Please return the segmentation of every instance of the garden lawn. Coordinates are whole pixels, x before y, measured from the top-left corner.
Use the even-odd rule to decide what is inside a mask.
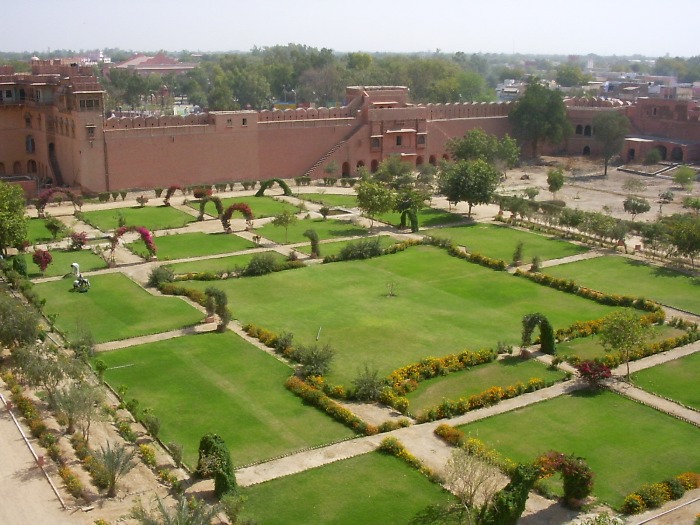
[[[542,260],[558,259],[586,252],[589,249],[565,241],[503,226],[478,223],[466,226],[443,228],[436,230],[421,232],[439,238],[446,238],[458,245],[465,246],[468,251],[511,262],[518,243],[523,241],[523,252],[522,263],[529,263],[536,255]]]
[[[532,378],[540,378],[547,382],[562,380],[566,374],[559,370],[553,370],[536,360],[523,360],[519,357],[514,356],[481,365],[475,366],[468,370],[451,373],[447,376],[439,377],[420,382],[417,390],[408,394],[411,412],[417,414],[427,409],[435,407],[444,400],[456,400],[461,397],[466,398],[472,395],[480,393],[494,386],[505,388],[520,382],[525,384]]]
[[[691,276],[669,269],[646,264],[642,262],[618,256],[606,256],[547,268],[542,271],[554,276],[575,280],[577,284],[608,293],[649,298],[667,305],[687,310],[700,315],[700,278]]]
[[[447,224],[462,222],[465,218],[461,215],[449,212],[444,210],[427,207],[417,211],[418,226],[422,228],[439,226]],[[393,225],[398,227],[400,223],[400,218],[401,214],[398,212],[391,212],[375,217],[379,221]],[[407,227],[410,227],[410,220],[407,218]]]
[[[604,356],[606,352],[601,343],[599,336],[595,335],[590,337],[578,338],[557,344],[556,353],[566,358],[576,355],[582,360],[590,360]],[[657,342],[682,335],[685,331],[666,325],[656,325],[652,327],[653,335],[648,342]]]
[[[700,439],[700,429],[608,391],[593,394],[589,391],[583,391],[572,395],[560,397],[459,427],[467,434],[478,438],[508,457],[518,462],[530,462],[549,449],[584,457],[596,475],[594,495],[616,508],[620,507],[625,496],[647,483],[656,483],[681,473],[700,470],[700,457],[697,453],[697,445]]]
[[[495,347],[498,340],[519,345],[522,316],[537,311],[546,315],[555,328],[570,326],[574,321],[600,318],[615,309],[500,272],[494,271],[448,255],[444,250],[428,246],[415,246],[403,252],[364,261],[351,261],[320,265],[253,278],[221,281],[216,284],[230,296],[229,304],[235,317],[245,323],[253,323],[278,333],[285,331],[295,334],[295,343],[313,343],[321,327],[320,344],[330,343],[337,351],[329,378],[333,382],[349,385],[363,363],[376,365],[382,377],[397,368],[417,361],[425,356],[441,356],[470,348]],[[191,282],[189,286],[203,290],[211,283]],[[394,285],[396,296],[387,297],[387,286]]]
[[[243,516],[265,525],[304,525],[313,524],[336,525],[405,525],[420,511],[430,505],[446,505],[455,501],[451,495],[397,458],[376,451],[344,460],[242,489],[242,494],[248,497],[244,509]]]
[[[290,368],[231,332],[186,336],[99,354],[98,358],[107,363],[106,380],[115,388],[125,384],[128,388],[127,398],[138,398],[141,408],[149,407],[162,422],[160,436],[165,442],[174,441],[183,444],[185,461],[192,469],[196,466],[199,440],[205,433],[216,433],[223,437],[231,453],[234,464],[239,466],[352,436],[352,431],[328,417],[317,409],[305,404],[284,387],[285,381],[293,372]]]
[[[274,226],[270,223],[256,229],[255,232],[265,238],[281,244],[308,242],[307,238],[302,235],[307,229],[314,229],[318,235],[320,240],[336,238],[359,236],[367,235],[368,230],[351,222],[334,219],[325,220],[319,218],[315,219],[300,219],[288,227],[288,238],[285,237],[285,228]]]
[[[27,221],[27,240],[32,244],[51,242],[54,242],[52,235],[46,227],[46,220],[44,219],[32,218]],[[67,236],[67,230],[64,231],[59,233],[56,240],[59,240]]]
[[[167,229],[179,228],[197,220],[197,218],[172,207],[160,206],[147,206],[145,207],[131,207],[83,212],[81,216],[84,221],[103,232],[109,232],[119,227],[119,215],[124,218],[127,226],[142,226],[152,231]]]
[[[332,255],[338,255],[343,248],[349,244],[355,242],[359,242],[356,240],[348,240],[342,241],[323,243],[320,245],[321,257],[324,257]],[[384,235],[382,236],[378,236],[381,247],[384,249],[398,242],[398,241],[390,236]],[[294,249],[303,253],[310,255],[311,251],[310,243],[305,245],[296,247]],[[372,239],[375,237],[368,237],[367,240]]]
[[[650,368],[633,374],[634,384],[648,391],[677,401],[696,410],[700,410],[700,388],[698,388],[698,377],[700,377],[700,352]]]
[[[218,233],[210,234],[198,232],[193,233],[184,233],[155,237],[154,241],[157,248],[157,255],[159,260],[172,260],[225,253],[231,253],[257,247],[253,242],[233,234]],[[140,239],[127,245],[133,252],[144,258],[148,257],[148,252],[143,241]]]
[[[90,276],[91,288],[87,293],[72,292],[72,278],[37,284],[33,287],[41,297],[46,299],[45,314],[57,314],[56,327],[70,338],[74,336],[78,327],[89,329],[97,343],[157,333],[196,324],[203,318],[203,314],[179,298],[154,296],[120,273]]]
[[[103,258],[93,253],[89,250],[49,250],[52,257],[52,263],[48,266],[44,275],[42,275],[38,267],[32,260],[32,254],[26,254],[25,259],[27,263],[29,278],[60,276],[72,273],[71,264],[75,262],[79,264],[81,272],[86,272],[106,268],[107,264]]]
[[[246,203],[250,208],[255,218],[271,217],[280,214],[286,209],[293,213],[298,212],[297,207],[289,203],[266,196],[259,197],[251,196],[243,197],[221,198],[224,211],[234,203]],[[217,217],[216,205],[212,202],[208,202],[205,206],[205,212],[213,217]],[[200,201],[196,200],[187,204],[198,212],[200,208]],[[237,211],[233,214],[232,218],[242,218],[241,212]]]
[[[357,199],[355,195],[341,194],[301,193],[296,196],[301,199],[302,199],[329,207],[337,207],[347,209],[357,208]]]
[[[244,268],[257,253],[249,253],[241,255],[227,256],[181,263],[177,263],[170,265],[176,274],[207,272],[215,273],[220,272],[228,272]],[[273,251],[264,252],[272,254],[276,261],[281,262],[286,258],[277,252]]]

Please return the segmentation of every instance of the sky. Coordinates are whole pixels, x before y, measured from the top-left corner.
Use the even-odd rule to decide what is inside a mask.
[[[45,51],[60,49],[82,50],[112,48],[138,51],[248,51],[253,48],[293,43],[342,52],[441,52],[583,55],[591,53],[600,55],[691,56],[700,54],[699,41],[692,42],[700,9],[699,0],[675,0],[667,4],[649,0],[408,0],[401,1],[277,0],[119,0],[34,0],[30,3],[13,1],[3,5],[0,51]]]

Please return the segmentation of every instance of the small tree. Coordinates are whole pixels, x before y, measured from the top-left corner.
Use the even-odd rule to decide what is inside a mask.
[[[295,352],[295,358],[301,365],[300,374],[305,378],[313,376],[321,376],[325,375],[330,371],[331,365],[335,355],[335,352],[329,344],[322,346],[314,345],[307,346],[300,345]]]
[[[199,448],[199,456],[197,468],[197,474],[203,477],[209,477],[213,476],[215,480],[215,494],[219,500],[225,495],[236,492],[237,483],[229,451],[223,439],[219,436],[215,434],[206,434],[201,438]]]
[[[580,377],[590,385],[592,389],[597,389],[601,387],[603,381],[611,377],[611,371],[609,367],[596,361],[587,360],[581,362],[575,367]]]
[[[547,179],[548,189],[552,194],[554,199],[556,197],[556,193],[563,187],[565,179],[563,169],[559,167],[548,170],[547,175]]]
[[[205,294],[207,298],[206,307],[207,313],[210,315],[216,314],[219,318],[219,323],[217,326],[217,331],[224,332],[230,319],[230,314],[227,305],[228,299],[225,292],[215,287],[206,287]]]
[[[600,339],[602,344],[606,351],[616,351],[620,353],[627,367],[627,372],[626,376],[629,381],[630,377],[629,361],[633,352],[641,347],[648,339],[650,335],[650,327],[633,312],[628,310],[621,310],[608,315],[604,317],[600,333]]]
[[[285,244],[288,243],[288,228],[292,225],[298,221],[297,217],[290,211],[285,209],[283,212],[275,216],[271,223],[274,227],[280,227],[284,228],[285,232]]]
[[[87,245],[88,241],[88,236],[86,232],[73,232],[70,236],[70,248],[77,251],[82,249],[83,247]]]
[[[82,436],[85,441],[89,440],[91,425],[100,415],[100,406],[104,398],[102,390],[97,387],[93,387],[85,382],[79,382],[71,384],[67,387],[57,391],[55,397],[56,408],[66,417],[67,423],[67,428],[66,433],[72,435],[75,431],[76,425],[81,426]]]
[[[527,188],[522,192],[528,197],[529,200],[535,200],[538,194],[539,196],[540,190],[537,188],[532,186]]]
[[[363,180],[357,186],[357,199],[358,207],[370,220],[370,231],[372,230],[374,221],[376,216],[391,211],[394,206],[394,196],[391,191],[379,183]]]
[[[140,499],[131,510],[129,517],[135,520],[141,525],[210,525],[219,512],[218,506],[210,506],[199,500],[193,497],[189,500],[184,497],[178,498],[176,506],[171,510],[160,497],[157,497],[155,507],[149,510],[145,509]]]
[[[53,240],[57,239],[58,235],[67,229],[64,223],[57,218],[47,214],[46,217],[45,228],[49,231],[51,235]]]
[[[696,170],[688,166],[682,166],[676,170],[673,176],[673,181],[677,184],[683,189],[688,192],[692,191],[694,183],[697,177]]]
[[[107,480],[107,497],[116,497],[117,489],[118,482],[136,466],[136,462],[134,460],[136,453],[135,449],[129,450],[124,446],[120,444],[113,445],[108,441],[106,447],[101,447],[100,451],[95,453],[95,458],[104,470]]]
[[[639,214],[648,212],[651,208],[650,203],[645,199],[641,197],[629,196],[623,203],[624,211],[632,215],[633,222],[638,214]]]
[[[674,199],[674,193],[669,190],[659,193],[659,214],[662,215],[662,209],[663,205],[671,203]]]
[[[456,448],[453,452],[446,466],[445,482],[447,487],[457,498],[466,511],[474,509],[477,501],[484,506],[489,504],[501,485],[502,475],[498,468],[484,460],[473,455],[463,448]]]
[[[595,116],[592,123],[595,131],[593,135],[594,139],[600,143],[602,147],[604,162],[604,176],[607,176],[608,165],[610,160],[614,155],[619,154],[623,147],[625,137],[629,131],[629,120],[624,114],[617,111],[606,111],[600,113]]]
[[[512,257],[512,262],[514,266],[516,266],[520,264],[522,260],[523,256],[524,246],[524,242],[522,241],[518,241]]]
[[[319,214],[320,212],[322,216],[324,221],[327,220],[327,216],[328,216],[331,210],[330,209],[328,206],[322,206],[319,210]]]
[[[38,265],[42,274],[43,274],[53,259],[51,255],[48,250],[37,249],[33,254],[32,258],[33,262]]]
[[[11,348],[20,347],[34,342],[38,337],[39,318],[36,311],[32,308],[8,295],[2,293],[0,296],[0,347]]]

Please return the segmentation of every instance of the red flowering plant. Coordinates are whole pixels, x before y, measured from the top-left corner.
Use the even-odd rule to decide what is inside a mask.
[[[110,238],[112,257],[116,248],[119,238],[127,232],[138,232],[149,253],[150,258],[156,255],[157,248],[154,242],[152,233],[147,228],[140,226],[122,226],[115,231],[114,235]]]
[[[32,259],[34,263],[38,265],[42,273],[43,274],[48,266],[52,261],[52,256],[47,250],[37,249],[33,254]]]
[[[593,389],[602,388],[602,382],[612,376],[610,368],[604,364],[596,361],[588,360],[579,363],[576,367],[576,369],[580,377],[589,384]]]

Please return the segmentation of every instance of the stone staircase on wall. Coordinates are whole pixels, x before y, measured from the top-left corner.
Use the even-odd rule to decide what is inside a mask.
[[[346,140],[342,140],[336,144],[318,160],[303,174],[304,177],[309,176],[324,162],[344,144],[346,143]]]

